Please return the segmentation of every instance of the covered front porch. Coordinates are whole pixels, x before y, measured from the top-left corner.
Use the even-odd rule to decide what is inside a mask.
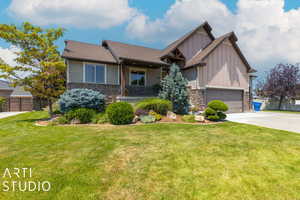
[[[144,64],[132,62],[130,63],[122,63],[120,66],[121,71],[120,76],[121,99],[125,99],[121,97],[153,97],[158,95],[160,83],[162,78],[165,74],[168,69],[161,65],[153,65],[142,63]]]

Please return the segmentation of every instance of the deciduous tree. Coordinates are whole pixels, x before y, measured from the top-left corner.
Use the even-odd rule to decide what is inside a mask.
[[[265,80],[259,82],[257,86],[257,91],[260,95],[274,99],[279,101],[278,109],[281,109],[282,104],[284,99],[290,99],[296,97],[296,86],[300,79],[300,72],[299,65],[285,64],[278,64],[272,69],[268,73],[265,79]]]
[[[56,41],[63,36],[64,30],[65,29],[59,28],[42,29],[27,22],[18,27],[14,25],[0,24],[0,38],[14,46],[19,50],[14,53],[18,56],[15,60],[17,64],[16,66],[11,66],[2,61],[0,63],[0,77],[9,80],[14,86],[18,85],[24,87],[25,91],[30,91],[32,95],[43,99],[47,99],[49,107],[49,112],[52,116],[52,103],[65,91],[65,64],[59,53],[58,48],[55,44]]]

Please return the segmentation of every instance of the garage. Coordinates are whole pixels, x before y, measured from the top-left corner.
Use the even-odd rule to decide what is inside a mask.
[[[207,89],[206,101],[207,103],[213,100],[220,100],[227,104],[229,106],[229,110],[228,113],[238,113],[243,112],[243,90],[238,90],[220,89]]]
[[[5,81],[1,80],[0,81],[0,97],[5,98],[6,102],[2,105],[0,105],[0,112],[13,112],[28,111],[32,111],[33,107],[33,98],[30,92],[25,91],[22,87],[16,86],[18,87],[11,87],[9,83]]]

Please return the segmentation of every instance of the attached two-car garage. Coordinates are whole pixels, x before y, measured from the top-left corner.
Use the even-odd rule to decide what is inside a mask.
[[[239,113],[244,111],[243,106],[244,108],[243,101],[243,97],[244,93],[243,90],[238,90],[220,89],[211,89],[211,88],[206,90],[206,101],[207,103],[213,100],[220,100],[227,104],[229,108],[228,113]]]

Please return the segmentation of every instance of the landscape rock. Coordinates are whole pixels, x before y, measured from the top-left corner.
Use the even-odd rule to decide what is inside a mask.
[[[171,119],[176,120],[177,117],[176,114],[170,111],[168,111],[167,114],[167,118]]]
[[[132,122],[133,123],[137,123],[139,121],[139,117],[137,116],[135,116]]]
[[[198,122],[205,122],[205,117],[201,115],[195,115],[195,120]]]

